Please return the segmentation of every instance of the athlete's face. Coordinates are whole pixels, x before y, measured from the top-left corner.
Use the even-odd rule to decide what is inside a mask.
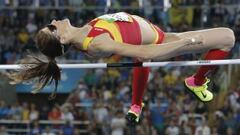
[[[71,33],[69,33],[69,29],[71,26],[69,19],[66,19],[62,20],[54,20],[50,23],[52,24],[46,25],[48,26],[44,28],[41,30],[47,33],[51,34],[56,37],[59,38],[60,42],[63,44],[69,44],[67,40],[65,39],[67,39],[69,34],[71,35]],[[53,28],[55,29],[52,29]]]
[[[64,36],[67,32],[68,34],[68,30],[71,25],[69,20],[67,19],[65,19],[63,20],[58,21],[54,20],[50,23],[52,24],[49,24],[44,28],[40,31],[43,31],[52,35],[58,39],[60,41],[63,52],[64,54],[67,51],[70,46],[69,44],[71,43],[69,43],[63,42]]]
[[[56,26],[59,36],[60,36],[66,32],[67,32],[67,30],[71,25],[69,19],[66,19],[62,20],[56,20],[58,21],[54,20],[50,23],[55,26]]]
[[[53,36],[57,36],[60,37],[66,33],[68,29],[71,25],[69,19],[65,19],[63,20],[57,20],[59,21],[54,20],[46,27],[42,29],[44,31],[48,33],[51,33],[55,35]]]

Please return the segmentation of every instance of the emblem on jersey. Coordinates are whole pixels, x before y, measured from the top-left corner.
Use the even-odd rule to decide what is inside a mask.
[[[131,17],[127,14],[123,12],[119,12],[119,13],[110,14],[106,14],[99,17],[97,18],[104,20],[109,21],[107,22],[121,21],[128,22],[132,22],[132,21]]]

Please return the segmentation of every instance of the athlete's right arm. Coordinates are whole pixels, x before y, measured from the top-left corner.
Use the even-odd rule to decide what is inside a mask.
[[[175,53],[173,54],[177,56],[180,48],[195,44],[199,44],[201,42],[198,38],[195,42],[191,39],[187,38],[181,39],[177,41],[174,42],[164,43],[160,45],[153,44],[145,45],[135,45],[117,42],[111,39],[109,35],[110,34],[105,33],[98,36],[94,38],[89,47],[89,51],[96,52],[103,52],[115,54],[123,56],[130,57],[138,58],[144,60],[156,59],[161,60],[166,59],[168,58],[170,53]]]

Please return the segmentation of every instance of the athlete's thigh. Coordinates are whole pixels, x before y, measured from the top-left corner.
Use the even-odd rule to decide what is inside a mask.
[[[188,31],[190,32],[176,33],[166,33],[163,42],[164,43],[176,42],[176,41],[186,38],[196,38],[200,39],[201,37],[199,36],[199,32],[193,31]],[[176,52],[176,53],[180,55],[183,54],[190,53],[203,52],[209,49],[210,48],[202,45],[204,44],[197,44],[195,45],[191,45],[179,48]]]
[[[187,47],[186,50],[187,51],[201,52],[204,51],[212,49],[220,49],[228,51],[229,47],[231,49],[230,45],[234,43],[231,42],[234,42],[234,37],[233,33],[230,29],[226,28],[212,28],[214,29],[209,29],[194,31],[192,31],[180,33],[176,34],[181,38],[201,38],[202,40],[202,44],[195,45]]]
[[[168,33],[170,32],[164,34],[164,38],[162,43],[165,43],[174,42],[182,39],[180,38],[182,37],[178,36],[178,33]]]

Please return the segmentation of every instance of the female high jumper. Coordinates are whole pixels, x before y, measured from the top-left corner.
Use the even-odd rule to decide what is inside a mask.
[[[206,52],[204,60],[217,60],[226,58],[233,47],[235,42],[235,37],[233,31],[228,28],[217,28],[177,33],[165,33],[160,28],[141,17],[123,12],[112,14],[106,14],[96,18],[82,27],[73,27],[68,19],[58,21],[54,20],[47,26],[39,30],[36,36],[36,41],[38,49],[48,58],[49,62],[44,62],[38,58],[36,58],[35,66],[31,66],[24,69],[11,77],[16,82],[20,82],[32,79],[37,78],[40,84],[35,92],[39,91],[50,81],[55,80],[56,90],[60,76],[60,69],[56,63],[55,58],[64,54],[71,45],[77,50],[96,58],[109,57],[114,54],[122,56],[131,57],[137,62],[152,60],[164,60],[187,53]],[[137,124],[143,107],[142,102],[143,93],[147,86],[147,82],[150,68],[146,67],[133,67],[132,96],[132,104],[126,116],[129,121]],[[208,90],[208,84],[210,80],[207,77],[217,66],[201,66],[194,75],[190,76],[185,79],[185,84],[190,92],[194,94],[201,102],[208,102],[212,100],[213,96],[212,92]]]

